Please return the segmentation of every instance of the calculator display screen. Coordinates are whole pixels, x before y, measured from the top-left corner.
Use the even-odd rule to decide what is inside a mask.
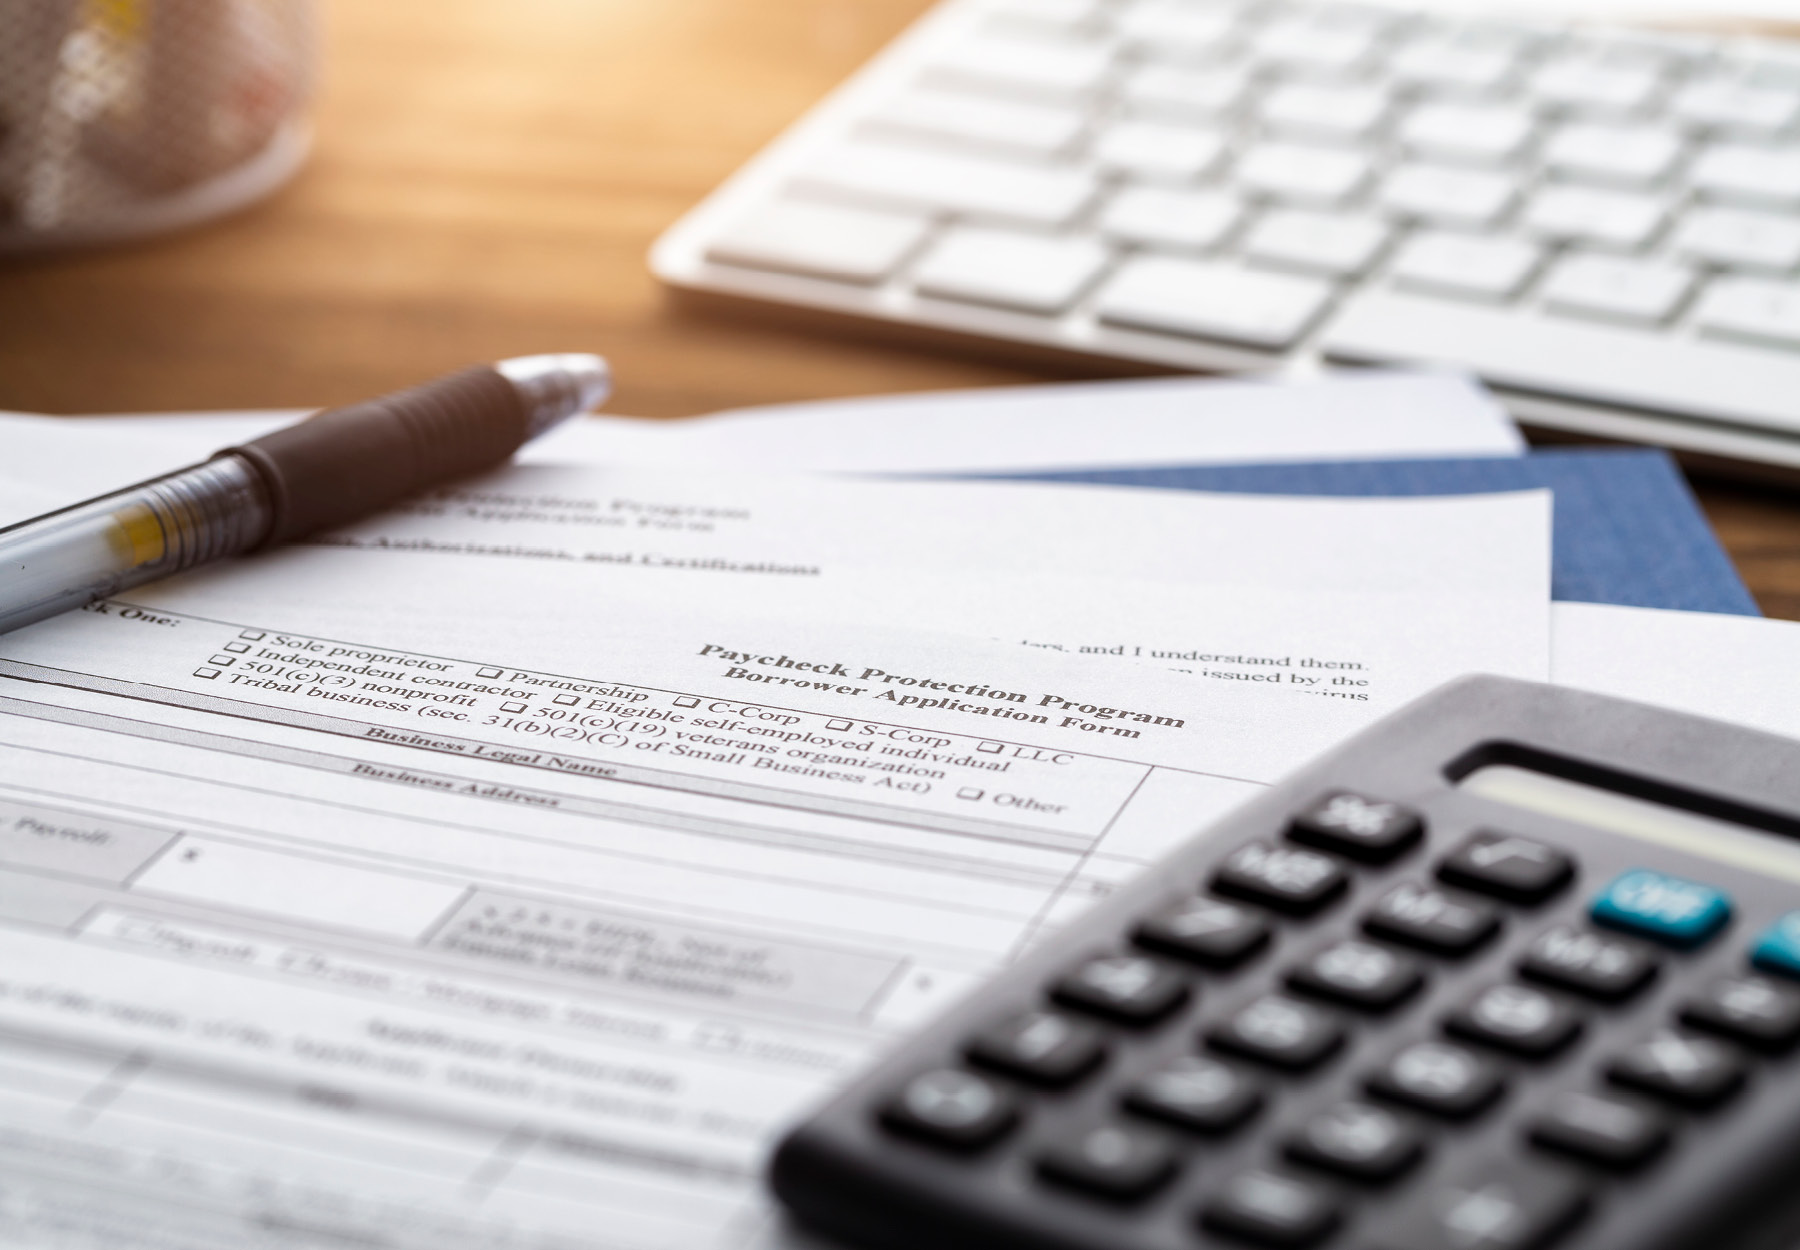
[[[1773,877],[1800,883],[1800,846],[1778,835],[1683,810],[1597,786],[1510,764],[1494,764],[1476,768],[1458,782],[1461,789],[1488,800],[1675,849]]]

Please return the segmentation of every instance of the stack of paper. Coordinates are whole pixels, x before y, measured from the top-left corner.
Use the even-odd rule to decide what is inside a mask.
[[[1179,381],[936,397],[737,414],[670,427],[597,420],[546,441],[521,465],[306,544],[192,574],[0,639],[0,1242],[103,1246],[675,1247],[717,1250],[789,1240],[760,1195],[756,1171],[773,1134],[878,1048],[1223,810],[1406,699],[1464,671],[1566,681],[1781,726],[1793,698],[1731,668],[1791,645],[1791,629],[1750,619],[1552,602],[1552,499],[1498,408],[1457,378],[1361,376],[1295,388]],[[1,419],[0,503],[13,518],[195,459],[270,417],[73,423]],[[968,474],[1185,471],[1320,474],[1319,462],[1358,462],[1392,489],[1311,497],[1059,482],[870,480],[821,473]],[[1630,582],[1630,559],[1584,531],[1592,586]],[[1503,487],[1405,492],[1404,481]]]

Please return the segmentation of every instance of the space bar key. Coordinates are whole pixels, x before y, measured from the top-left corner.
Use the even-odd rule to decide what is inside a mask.
[[[1324,331],[1321,345],[1326,358],[1341,363],[1442,363],[1466,366],[1491,385],[1576,401],[1800,432],[1800,355],[1671,337],[1657,333],[1534,316],[1381,291],[1348,301]]]

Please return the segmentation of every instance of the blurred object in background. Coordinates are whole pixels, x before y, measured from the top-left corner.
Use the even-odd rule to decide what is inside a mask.
[[[314,0],[0,0],[0,252],[118,240],[177,228],[237,209],[273,189],[299,168],[310,139],[303,113],[313,85],[316,55]]]

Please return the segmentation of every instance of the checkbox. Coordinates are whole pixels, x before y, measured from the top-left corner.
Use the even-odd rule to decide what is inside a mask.
[[[210,657],[209,663],[223,667],[232,665],[235,661],[235,657],[228,655],[216,655]]]
[[[847,731],[853,728],[853,724],[850,720],[829,720],[826,726],[828,730],[837,731]]]
[[[265,636],[265,631],[248,630],[240,631],[239,638],[251,642],[264,640]]]
[[[247,653],[250,649],[247,643],[235,642],[226,644],[222,649],[226,652],[237,654]]]
[[[194,676],[203,679],[216,679],[220,674],[220,670],[213,668],[202,667],[194,670]]]
[[[576,705],[579,701],[579,696],[572,694],[562,694],[554,697],[554,703],[564,706],[571,706]]]
[[[700,699],[696,697],[686,696],[678,697],[673,700],[673,706],[681,708],[693,708],[698,707],[700,703]]]
[[[982,799],[985,793],[983,789],[972,787],[961,787],[957,793],[957,798],[965,800],[978,800]]]
[[[976,748],[978,752],[989,753],[1000,753],[1004,748],[1004,744],[996,742],[989,742],[985,741],[978,744]]]
[[[479,668],[477,675],[482,678],[496,678],[502,675],[502,669],[490,667]]]
[[[508,713],[521,713],[527,710],[525,702],[508,702],[501,705],[501,711]]]

